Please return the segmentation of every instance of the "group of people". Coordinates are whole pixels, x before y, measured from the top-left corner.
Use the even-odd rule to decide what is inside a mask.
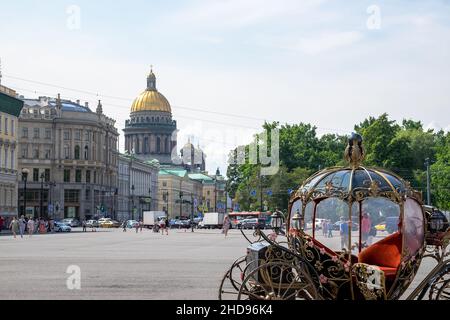
[[[161,230],[161,234],[164,234],[164,231],[168,236],[169,221],[165,218],[163,218],[158,221],[158,223],[153,226],[153,231],[158,232],[159,234],[159,230]],[[144,225],[142,220],[139,221],[139,222],[134,225],[134,226],[136,233],[138,233],[143,231],[143,227]],[[123,232],[127,232],[127,221],[123,221],[122,226]]]
[[[27,233],[30,238],[33,234],[38,232],[41,233],[53,232],[54,223],[53,220],[46,220],[42,217],[37,219],[35,218],[28,218],[23,215],[19,218],[13,217],[9,224],[8,228],[12,231],[14,238],[16,238],[18,234],[22,238]],[[4,218],[0,218],[2,226],[3,228]]]
[[[333,237],[332,230],[333,232],[333,225],[331,221],[326,219],[324,220],[323,220],[321,224],[322,232],[323,236],[326,237],[330,238]]]

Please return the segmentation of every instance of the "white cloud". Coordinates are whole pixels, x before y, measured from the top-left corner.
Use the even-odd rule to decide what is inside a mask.
[[[207,1],[198,1],[195,5],[182,9],[171,16],[170,20],[179,23],[184,24],[191,27],[197,23],[203,27],[216,28],[226,27],[229,28],[237,28],[254,24],[270,19],[282,17],[284,20],[288,14],[297,18],[302,14],[324,2],[324,0],[307,0],[303,1],[291,0],[209,0]]]
[[[287,46],[291,49],[300,51],[304,53],[312,55],[317,54],[334,49],[351,45],[359,41],[363,38],[363,34],[361,32],[353,31],[346,32],[331,32],[319,34],[319,35],[307,38],[302,38],[295,43]]]

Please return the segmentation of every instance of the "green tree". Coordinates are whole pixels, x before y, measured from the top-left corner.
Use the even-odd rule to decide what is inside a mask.
[[[436,161],[431,167],[431,190],[434,196],[435,201],[435,205],[440,208],[446,210],[450,210],[450,142],[450,133],[447,133],[444,140],[443,139],[442,144],[437,147]]]

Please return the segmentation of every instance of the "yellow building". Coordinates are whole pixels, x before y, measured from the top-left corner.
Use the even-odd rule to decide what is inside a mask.
[[[18,201],[17,197],[18,191],[18,170],[17,145],[18,117],[23,106],[23,101],[19,100],[15,98],[16,92],[6,87],[0,85],[0,217],[4,217],[18,216]]]

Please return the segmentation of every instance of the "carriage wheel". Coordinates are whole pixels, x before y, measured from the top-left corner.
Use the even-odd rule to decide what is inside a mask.
[[[448,279],[442,284],[436,296],[436,299],[434,300],[450,300],[450,279]]]
[[[221,281],[219,292],[219,300],[227,300],[236,299],[240,288],[242,284],[242,276],[244,272],[246,265],[246,258],[245,256],[238,259],[233,263],[231,267],[224,276]]]
[[[438,277],[433,283],[430,289],[429,294],[429,299],[432,300],[450,300],[450,273],[444,273],[444,274]]]
[[[270,262],[262,265],[250,272],[244,280],[238,294],[238,300],[315,300],[320,299],[316,286],[309,274],[300,266],[285,262],[280,261],[278,262]]]

